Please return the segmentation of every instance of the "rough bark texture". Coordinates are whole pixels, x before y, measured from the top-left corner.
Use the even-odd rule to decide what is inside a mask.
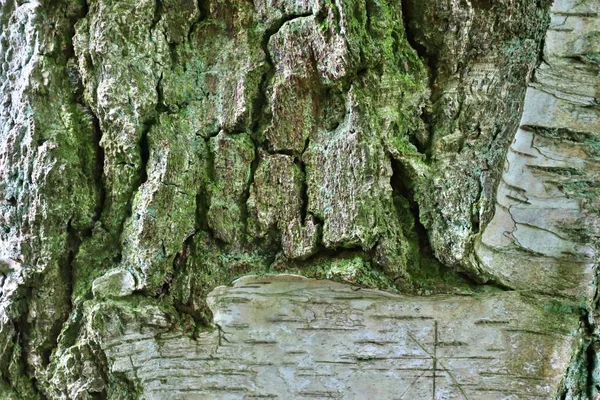
[[[18,399],[250,398],[264,396],[287,398],[361,398],[378,390],[378,398],[597,398],[600,394],[600,343],[596,323],[600,180],[600,3],[596,0],[385,0],[52,0],[32,1],[0,0],[0,398]],[[292,274],[346,283],[306,280],[288,276],[243,279],[230,288],[221,287],[246,274]],[[352,322],[352,332],[327,331],[340,315],[343,330]],[[397,296],[359,288],[374,288],[403,293]]]

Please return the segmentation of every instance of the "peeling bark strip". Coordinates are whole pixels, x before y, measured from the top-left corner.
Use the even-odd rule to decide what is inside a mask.
[[[499,399],[507,397],[549,399],[556,393],[577,337],[572,329],[577,323],[578,315],[565,313],[553,306],[556,301],[548,297],[527,297],[515,292],[476,296],[449,296],[424,298],[401,296],[370,290],[357,290],[349,285],[284,275],[267,277],[246,277],[235,282],[232,287],[219,287],[208,296],[217,330],[200,334],[196,341],[176,334],[163,334],[161,327],[122,325],[123,333],[108,334],[102,345],[114,371],[122,372],[135,382],[143,399],[271,398],[292,399],[326,398],[341,399],[391,398],[412,399]]]
[[[476,254],[480,267],[505,285],[518,289],[532,290],[576,298],[588,309],[581,320],[586,329],[566,374],[561,393],[561,399],[596,399],[600,395],[598,353],[598,278],[600,223],[600,154],[599,150],[600,130],[600,3],[593,1],[556,0],[552,7],[551,23],[546,36],[542,60],[527,90],[520,126],[507,154],[502,179],[498,187],[495,215],[476,245]]]
[[[546,36],[542,62],[535,72],[533,80],[527,90],[520,126],[506,156],[504,171],[498,189],[495,216],[485,230],[475,250],[481,268],[507,286],[575,297],[583,304],[595,306],[597,286],[598,248],[600,233],[600,190],[600,112],[598,95],[600,91],[599,66],[600,59],[594,60],[599,54],[600,19],[596,13],[600,10],[600,4],[592,1],[574,3],[568,0],[556,0],[552,8],[552,21]]]
[[[123,399],[162,398],[176,390],[181,399],[255,394],[318,398],[384,391],[379,397],[546,398],[585,399],[598,395],[600,341],[596,321],[598,241],[600,6],[597,0],[556,0],[550,9],[550,0],[251,0],[43,0],[28,2],[0,0],[0,399]],[[212,290],[247,274],[290,273],[354,284],[353,289],[333,283],[279,278],[241,280],[235,287]],[[420,295],[449,294],[445,297],[399,297],[360,290],[367,287]],[[290,320],[274,321],[310,302],[308,296],[321,300]],[[301,287],[302,300],[276,287]],[[249,363],[228,366],[226,356]],[[266,357],[276,366],[252,365]],[[286,350],[273,361],[273,347]]]

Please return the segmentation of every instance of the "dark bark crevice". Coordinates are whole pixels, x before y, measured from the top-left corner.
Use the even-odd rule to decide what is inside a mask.
[[[302,180],[302,184],[300,192],[301,201],[300,218],[303,225],[305,224],[307,219],[309,202],[308,189],[307,178],[306,165],[301,157],[299,158],[295,158],[294,161],[296,165],[300,170],[302,174],[303,179]]]
[[[28,363],[28,336],[31,331],[32,327],[27,318],[29,313],[30,304],[36,290],[34,286],[28,284],[20,290],[22,290],[21,295],[14,300],[12,306],[17,308],[18,317],[11,321],[15,329],[15,334],[12,338],[12,346],[9,364],[1,367],[6,379],[15,392],[24,398],[32,396],[38,400],[47,400],[40,387],[35,377],[34,368]],[[15,353],[16,349],[20,349],[20,355]],[[19,376],[13,376],[16,372]]]
[[[95,137],[96,159],[96,164],[94,172],[94,180],[99,192],[99,197],[98,202],[93,220],[95,222],[99,221],[104,211],[106,196],[106,188],[104,182],[104,175],[105,153],[101,143],[102,137],[102,133],[99,120],[89,107],[87,109],[91,114]],[[86,236],[91,236],[91,231],[85,235]]]
[[[273,24],[265,29],[261,42],[261,47],[265,55],[267,64],[268,64],[272,70],[274,66],[268,46],[270,40],[272,36],[279,32],[283,25],[298,18],[309,17],[314,15],[311,13],[298,13],[296,14],[288,14],[274,22]]]
[[[240,204],[241,219],[244,225],[243,230],[244,234],[248,232],[248,220],[249,218],[248,201],[250,197],[250,192],[254,179],[260,160],[259,152],[260,146],[257,141],[252,134],[251,138],[254,144],[254,156],[252,161],[250,165],[250,177],[245,187],[244,193],[242,195],[242,200]],[[243,239],[242,242],[246,242]]]
[[[435,59],[430,59],[431,57],[426,47],[417,40],[417,32],[414,31],[415,27],[411,23],[413,16],[413,9],[418,6],[412,2],[417,0],[402,0],[402,10],[403,22],[406,39],[411,47],[415,50],[420,58],[428,62],[425,64],[429,66],[430,72],[431,73],[435,72]]]
[[[197,0],[197,4],[199,15],[190,25],[187,35],[187,40],[191,43],[192,36],[200,24],[205,21],[210,17],[210,0]]]
[[[404,29],[406,39],[410,46],[424,63],[428,70],[429,84],[431,91],[431,100],[435,99],[435,95],[437,87],[436,83],[438,78],[438,72],[439,56],[436,50],[429,47],[425,44],[420,42],[418,36],[423,33],[418,31],[418,27],[413,23],[415,10],[419,7],[424,7],[420,4],[421,0],[402,0],[402,13]],[[428,121],[430,117],[427,113],[422,117]]]
[[[414,222],[414,234],[416,235],[419,251],[419,257],[422,261],[425,258],[435,260],[432,248],[430,244],[429,237],[427,230],[421,222],[420,217],[419,205],[415,199],[415,193],[414,184],[404,167],[398,160],[391,158],[392,175],[390,182],[394,196],[398,196],[408,201],[410,208],[410,215]],[[405,212],[405,210],[395,210],[399,213]]]
[[[43,358],[45,362],[45,365],[49,364],[52,352],[55,350],[58,345],[58,339],[63,326],[67,323],[74,308],[74,305],[72,301],[73,287],[73,270],[74,268],[73,263],[79,251],[82,241],[87,237],[85,232],[77,232],[72,226],[70,221],[67,227],[67,255],[66,260],[60,271],[61,282],[68,291],[63,296],[66,302],[66,310],[64,317],[56,327],[54,331],[50,333],[50,342],[54,344],[46,353]]]
[[[155,2],[154,17],[149,29],[150,32],[154,30],[163,17],[163,14],[164,8],[162,0],[155,0]]]
[[[138,188],[133,191],[132,198],[135,194],[143,184],[147,182],[148,178],[148,164],[150,156],[150,147],[149,142],[148,135],[152,128],[156,123],[156,119],[152,118],[144,124],[144,128],[140,137],[138,144],[140,155],[139,178]]]

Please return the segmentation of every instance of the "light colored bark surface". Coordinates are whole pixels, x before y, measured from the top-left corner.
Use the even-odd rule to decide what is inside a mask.
[[[242,278],[229,287],[218,287],[208,297],[217,327],[213,332],[201,334],[195,341],[181,335],[165,332],[167,327],[123,325],[119,333],[110,333],[102,344],[114,372],[122,372],[139,383],[143,399],[239,399],[262,398],[297,399],[474,399],[487,400],[513,398],[548,399],[558,391],[576,339],[578,316],[562,313],[555,299],[509,292],[477,296],[435,296],[427,298],[395,295],[333,282],[281,275]],[[166,320],[166,316],[157,315],[155,325]]]
[[[600,110],[597,103],[600,90],[599,68],[594,59],[600,49],[600,3],[591,1],[574,3],[568,0],[556,0],[552,8],[552,20],[546,36],[542,63],[535,71],[533,80],[528,87],[520,126],[507,153],[502,179],[498,187],[497,200],[494,218],[486,228],[476,252],[483,268],[507,286],[579,298],[579,302],[592,304],[596,297],[598,252],[600,192],[598,188],[600,180]]]

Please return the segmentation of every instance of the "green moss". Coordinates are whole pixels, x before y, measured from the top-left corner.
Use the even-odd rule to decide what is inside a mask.
[[[584,56],[584,57],[587,61],[600,65],[600,53],[589,53]]]
[[[0,392],[5,400],[22,400],[21,396],[18,395],[9,384],[2,379],[0,379]]]
[[[590,376],[589,372],[591,366],[589,364],[588,349],[591,344],[588,340],[581,339],[575,347],[567,370],[561,384],[561,389],[556,398],[557,399],[587,400],[595,397],[588,395],[590,391],[594,391],[594,387],[598,381],[594,382],[589,381]],[[595,373],[592,377],[597,379],[597,368],[596,366]],[[597,362],[597,356],[594,351],[594,358]]]
[[[575,315],[579,317],[584,315],[585,308],[584,303],[580,304],[566,302],[563,300],[554,299],[550,299],[543,304],[543,310],[551,315]]]
[[[395,135],[391,136],[389,146],[396,151],[399,157],[403,160],[408,158],[417,163],[421,165],[424,169],[427,168],[427,164],[425,161],[425,155],[419,152],[414,144],[410,142],[409,138],[406,134],[402,135],[399,131]]]
[[[588,145],[587,149],[584,150],[592,157],[596,158],[600,157],[600,140],[596,137],[594,135],[590,135],[589,137],[584,140],[584,143]]]
[[[65,349],[75,344],[79,335],[81,331],[84,316],[82,310],[82,303],[79,303],[72,311],[67,321],[63,325],[62,329],[58,337],[57,342],[59,344],[59,348]]]
[[[271,262],[265,251],[261,251],[260,246],[252,245],[252,249],[242,248],[238,246],[231,246],[214,239],[210,234],[200,231],[183,251],[188,255],[184,260],[175,263],[176,275],[171,285],[169,295],[164,297],[164,301],[171,304],[179,310],[192,316],[199,325],[210,326],[212,322],[212,314],[206,303],[206,297],[211,290],[218,286],[224,285],[241,276],[266,272]]]
[[[289,268],[284,271],[288,273],[298,273],[304,276],[320,279],[326,279],[355,285],[367,288],[374,288],[395,291],[395,286],[388,276],[374,267],[363,255],[350,255],[333,258],[318,258],[299,269]]]
[[[581,180],[574,180],[570,181],[557,183],[561,188],[561,189],[565,191],[567,195],[577,198],[592,198],[600,194],[600,183],[595,181]]]
[[[72,270],[73,282],[72,297],[73,301],[77,303],[91,296],[91,287],[93,280],[102,275],[108,270],[114,266],[115,262],[120,256],[120,247],[115,237],[109,232],[104,229],[98,222],[92,232],[92,236],[82,243],[76,256],[72,264]]]
[[[522,56],[525,46],[526,41],[519,38],[513,38],[504,44],[503,52],[505,56],[510,58],[514,58]]]
[[[25,358],[23,358],[24,352],[19,341],[18,341],[13,344],[12,355],[8,368],[8,375],[11,385],[15,392],[19,395],[21,399],[36,400],[42,398],[24,367]]]

